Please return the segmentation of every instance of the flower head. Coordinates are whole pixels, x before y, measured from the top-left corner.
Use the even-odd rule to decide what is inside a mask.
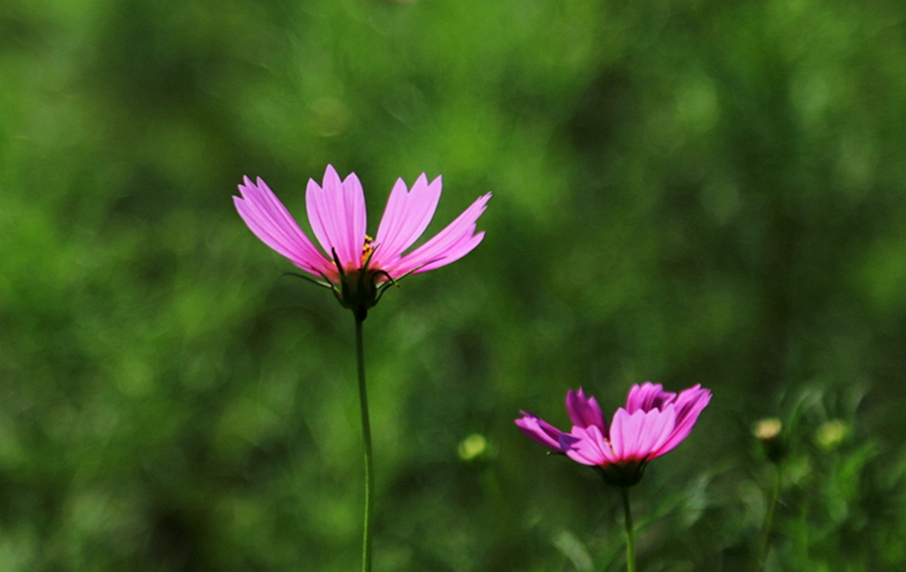
[[[476,221],[485,210],[490,193],[480,197],[449,225],[419,247],[404,254],[423,233],[433,216],[440,198],[442,185],[441,176],[429,182],[424,174],[419,176],[410,190],[402,179],[398,179],[392,190],[375,238],[366,235],[367,222],[364,193],[356,174],[350,174],[343,181],[332,166],[328,165],[321,185],[310,179],[306,191],[306,208],[311,228],[322,249],[317,248],[302,230],[281,202],[259,177],[254,183],[247,176],[239,187],[242,197],[233,197],[237,210],[252,232],[266,244],[314,278],[314,282],[332,289],[343,306],[351,309],[359,319],[364,319],[368,309],[375,305],[387,287],[405,276],[439,268],[466,255],[482,241],[484,232],[476,232]]]
[[[582,389],[567,391],[566,406],[573,425],[570,432],[565,432],[526,412],[514,422],[529,438],[582,464],[597,467],[608,483],[624,487],[636,484],[640,480],[646,463],[672,450],[689,435],[700,413],[710,401],[711,393],[699,385],[687,389],[678,394],[664,391],[662,385],[646,382],[641,385],[634,385],[630,390],[625,407],[618,408],[608,426],[595,399],[585,396]]]

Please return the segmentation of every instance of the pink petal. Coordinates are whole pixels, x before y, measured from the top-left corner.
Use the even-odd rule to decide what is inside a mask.
[[[629,413],[634,413],[640,409],[646,411],[656,408],[661,409],[668,403],[673,401],[676,396],[676,393],[664,392],[661,384],[652,384],[649,380],[640,386],[635,385],[631,388],[627,398],[627,404],[626,408]]]
[[[458,217],[445,228],[427,242],[399,260],[397,264],[384,269],[395,276],[401,276],[410,272],[417,273],[435,269],[455,261],[464,256],[478,245],[484,237],[484,232],[475,234],[477,220],[484,211],[491,194],[489,193],[479,198]]]
[[[436,269],[451,263],[461,258],[470,252],[482,242],[485,233],[470,234],[476,232],[476,226],[472,225],[471,229],[465,234],[455,243],[449,246],[445,251],[442,257],[438,257],[434,261],[418,266],[414,273],[420,273]],[[403,261],[403,265],[408,264]]]
[[[596,426],[606,435],[607,429],[599,406],[594,397],[586,398],[581,387],[577,392],[572,390],[568,391],[566,398],[566,407],[572,421],[573,425],[583,427]]]
[[[559,437],[563,432],[546,422],[527,412],[521,411],[523,418],[515,420],[515,424],[521,429],[526,436],[539,443],[559,452],[562,450],[559,444]]]
[[[335,248],[326,229],[333,224],[333,218],[328,207],[325,203],[325,195],[329,183],[331,190],[335,190],[339,178],[332,166],[328,165],[323,179],[324,183],[323,190],[313,179],[309,179],[306,190],[306,209],[313,232],[328,258],[332,258],[332,252]]]
[[[372,260],[376,267],[383,268],[396,262],[402,253],[418,239],[427,227],[433,216],[440,198],[442,187],[442,178],[438,177],[428,185],[426,175],[422,174],[418,178],[409,192],[403,179],[398,179],[392,190],[375,239],[375,253]]]
[[[710,402],[711,394],[709,390],[700,388],[700,384],[681,392],[675,403],[677,421],[670,437],[656,454],[661,455],[671,450],[681,443],[691,432],[701,412]]]
[[[634,416],[630,414],[623,408],[618,408],[611,420],[610,432],[611,442],[615,454],[618,459],[624,460],[629,457],[629,452],[634,452],[636,437],[640,423],[639,415]]]
[[[361,269],[367,219],[364,195],[360,182],[353,172],[342,182],[332,165],[327,165],[322,188],[310,179],[306,191],[306,206],[312,230],[327,255],[332,258],[334,249],[344,269]]]
[[[243,182],[238,188],[243,197],[233,197],[238,212],[252,232],[267,245],[305,271],[319,277],[325,275],[331,278],[336,274],[334,267],[314,246],[285,207],[264,182],[259,177],[254,184],[248,177],[244,177]]]
[[[669,438],[675,422],[675,412],[673,406],[669,405],[662,411],[656,409],[649,411],[639,410],[631,414],[625,409],[619,408],[613,418],[610,430],[611,443],[615,455],[621,461],[638,461],[648,458],[660,448]]]
[[[617,459],[610,445],[596,426],[591,426],[587,428],[575,427],[571,433],[561,435],[560,443],[564,448],[565,452],[572,460],[585,465],[602,465],[615,462]]]
[[[661,410],[653,410],[646,413],[644,422],[640,433],[639,442],[640,452],[644,452],[644,457],[650,460],[667,452],[662,448],[671,436],[675,426],[676,415],[674,405],[668,404]]]

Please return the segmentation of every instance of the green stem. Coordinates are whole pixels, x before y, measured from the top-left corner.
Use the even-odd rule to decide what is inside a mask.
[[[366,383],[364,359],[363,328],[363,318],[356,317],[356,345],[360,402],[365,469],[365,498],[362,572],[371,572],[372,566],[372,528],[374,508],[374,478],[373,457]]]
[[[625,515],[626,548],[627,556],[627,572],[636,572],[636,560],[633,524],[629,496],[629,489],[626,487],[621,487],[621,491],[623,500]]]
[[[775,464],[774,469],[775,476],[772,488],[771,496],[765,514],[762,541],[759,550],[759,562],[762,569],[766,569],[767,563],[767,557],[773,526],[773,522],[777,504],[778,504],[782,478],[782,473],[779,466]]]

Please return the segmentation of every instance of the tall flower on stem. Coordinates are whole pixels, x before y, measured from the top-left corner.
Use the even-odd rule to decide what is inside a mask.
[[[363,572],[371,571],[374,471],[364,363],[363,324],[368,312],[380,299],[388,287],[407,276],[442,267],[466,255],[482,241],[484,232],[476,232],[476,222],[485,209],[491,194],[482,195],[451,223],[432,238],[410,252],[405,253],[423,233],[433,217],[441,194],[442,183],[440,176],[429,183],[424,173],[418,177],[410,190],[402,179],[398,179],[392,190],[375,238],[366,235],[367,220],[364,193],[356,174],[351,174],[342,180],[332,166],[328,165],[321,185],[310,179],[306,191],[306,206],[309,222],[321,249],[317,248],[302,230],[281,202],[260,178],[253,182],[246,176],[239,188],[242,197],[233,197],[237,210],[252,232],[267,245],[288,259],[307,274],[294,274],[332,291],[342,306],[353,311],[356,327],[356,346],[365,469],[365,505],[363,551]]]
[[[573,426],[569,433],[562,431],[530,413],[522,412],[522,418],[515,420],[516,425],[530,438],[556,452],[564,454],[576,462],[596,468],[608,484],[620,487],[624,505],[627,542],[627,567],[630,572],[635,572],[635,555],[633,531],[628,489],[639,482],[648,462],[674,449],[689,435],[700,413],[710,401],[711,393],[699,385],[687,389],[678,394],[664,391],[662,385],[647,382],[630,388],[625,407],[617,408],[609,427],[595,398],[585,396],[583,389],[567,391],[566,407]]]

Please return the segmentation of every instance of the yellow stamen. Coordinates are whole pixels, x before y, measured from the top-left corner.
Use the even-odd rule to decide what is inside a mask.
[[[374,239],[366,234],[365,239],[362,251],[361,264],[363,268],[366,263],[371,255],[374,248],[372,245]],[[336,267],[336,262],[332,259],[331,262]]]
[[[365,239],[361,261],[363,267],[368,260],[371,255],[373,248],[372,244],[374,239],[366,234]]]

